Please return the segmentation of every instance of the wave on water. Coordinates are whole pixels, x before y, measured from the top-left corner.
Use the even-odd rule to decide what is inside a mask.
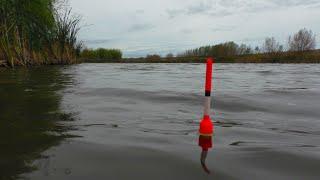
[[[158,69],[158,67],[150,65],[147,65],[143,66],[134,64],[130,64],[128,65],[123,66],[116,68],[116,69],[124,71],[153,71],[157,69]]]

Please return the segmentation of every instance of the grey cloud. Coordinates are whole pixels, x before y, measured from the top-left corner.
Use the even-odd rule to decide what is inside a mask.
[[[142,9],[138,9],[140,10],[136,10],[135,13],[138,14],[144,14],[145,11]]]
[[[189,6],[187,9],[186,13],[190,15],[194,14],[203,13],[204,13],[212,9],[212,2],[210,1],[202,1],[194,5]]]
[[[153,24],[145,23],[143,24],[136,24],[132,25],[129,29],[129,32],[142,31],[153,29],[155,26]]]
[[[320,1],[319,3],[310,5],[308,8],[315,9],[316,9],[320,8]]]
[[[285,7],[285,8],[299,6],[317,5],[320,2],[317,0],[263,0],[259,1],[239,0],[233,0],[227,1],[219,0],[219,3],[217,3],[219,6],[225,9],[232,9],[234,13],[233,14],[240,12],[257,12],[269,10],[272,10]]]
[[[211,9],[212,1],[200,1],[195,4],[188,6],[182,9],[167,9],[167,13],[170,19],[174,18],[180,15],[191,15],[204,13],[210,10]]]
[[[319,3],[319,1],[317,0],[262,0],[258,1],[246,0],[227,0],[229,1],[223,0],[217,0],[215,1],[216,5],[227,8],[229,7],[236,8],[241,8],[245,7],[247,9],[253,9],[261,7],[275,6],[282,7],[287,7],[294,6],[307,5]]]
[[[103,44],[108,43],[113,41],[113,39],[100,39],[96,40],[85,40],[83,41],[87,44]]]
[[[168,15],[170,19],[175,18],[175,17],[180,15],[183,14],[184,14],[184,10],[182,9],[168,9],[166,10]]]
[[[186,29],[181,29],[181,32],[185,34],[189,34],[193,32],[193,30],[192,29],[184,28]]]
[[[233,26],[221,26],[223,27],[212,28],[211,31],[216,32],[231,31],[235,29],[237,27]]]
[[[318,3],[320,2],[317,0],[272,0],[273,3],[278,5],[281,6],[293,6],[304,5],[308,5]]]
[[[222,17],[232,15],[238,13],[247,12],[251,13],[269,10],[279,8],[285,7],[304,6],[308,6],[312,5],[317,6],[319,5],[319,0],[262,0],[258,1],[246,0],[204,0],[200,1],[193,4],[180,9],[171,9],[166,11],[169,16],[169,18],[173,18],[180,15],[190,15],[201,14],[210,16],[215,17]]]
[[[228,16],[233,14],[233,12],[230,12],[226,10],[224,11],[217,11],[206,13],[208,15],[214,17],[223,17]]]
[[[254,37],[250,38],[245,38],[240,41],[244,42],[253,42],[262,41],[266,38],[264,37]]]

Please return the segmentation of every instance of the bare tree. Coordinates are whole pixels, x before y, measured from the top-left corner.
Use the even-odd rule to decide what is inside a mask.
[[[260,47],[258,46],[256,46],[254,50],[255,53],[258,54],[261,52]]]
[[[272,38],[266,38],[264,43],[263,48],[264,52],[269,53],[274,53],[281,52],[283,51],[283,47],[284,46],[280,45],[280,43],[276,41],[274,37],[270,37]]]
[[[308,30],[305,28],[300,30],[293,36],[294,37],[290,36],[288,42],[289,50],[292,51],[306,51],[315,49],[316,45],[316,37],[314,33],[310,30]]]
[[[173,58],[175,56],[171,53],[168,53],[166,56],[166,58]]]
[[[243,44],[242,44],[238,47],[238,51],[237,54],[240,55],[251,54],[252,52],[252,48],[250,46]]]

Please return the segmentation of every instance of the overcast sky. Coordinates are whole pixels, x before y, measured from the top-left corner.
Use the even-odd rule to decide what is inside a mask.
[[[85,26],[81,31],[80,38],[85,41],[86,46],[92,48],[100,47],[121,49],[126,57],[132,57],[143,56],[149,53],[156,53],[165,54],[170,52],[175,53],[188,49],[204,45],[211,45],[227,41],[234,41],[237,43],[245,43],[252,46],[261,45],[265,37],[273,36],[282,43],[285,44],[289,35],[304,27],[313,30],[317,35],[317,45],[320,46],[320,0],[70,0],[70,4],[74,12],[81,15]]]

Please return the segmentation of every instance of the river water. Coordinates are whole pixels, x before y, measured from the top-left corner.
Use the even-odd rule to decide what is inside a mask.
[[[199,160],[200,156],[200,149],[197,145],[198,135],[198,124],[202,115],[205,64],[78,64],[80,65],[44,67],[28,69],[0,70],[0,90],[1,154],[1,177],[14,179],[20,177],[32,179],[213,179],[318,179],[320,175],[320,99],[320,65],[314,64],[216,64],[214,68],[214,80],[212,108],[212,118],[215,123],[214,148],[208,154],[207,164],[212,174],[206,174],[201,168]]]

